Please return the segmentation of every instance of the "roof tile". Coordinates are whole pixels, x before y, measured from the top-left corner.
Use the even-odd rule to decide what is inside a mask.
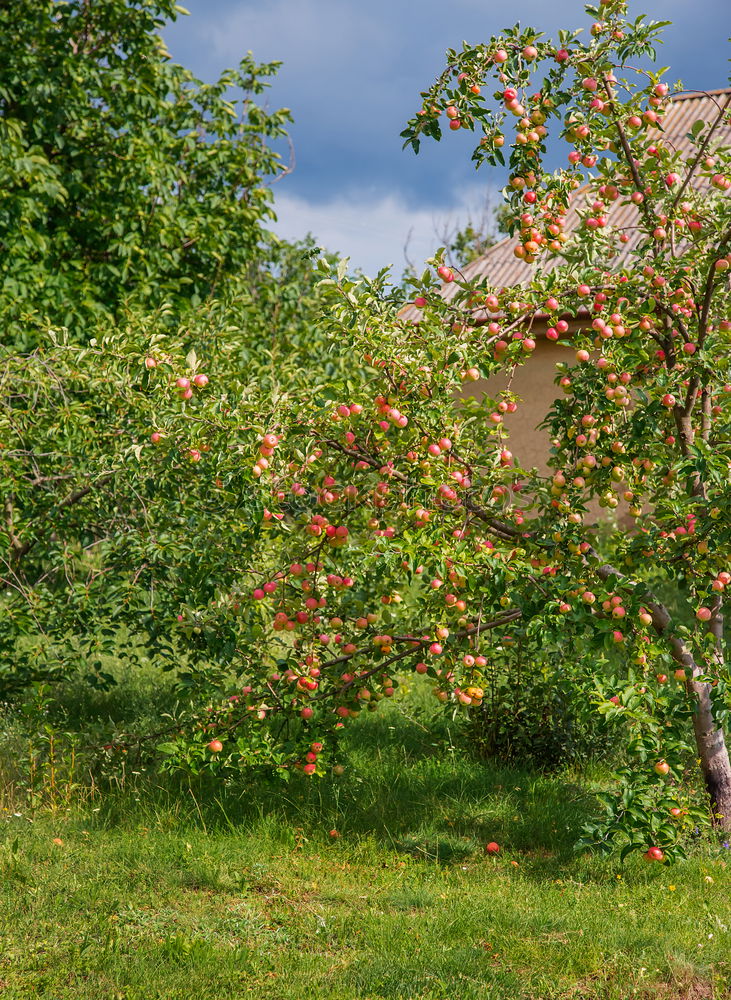
[[[713,121],[723,107],[731,109],[731,88],[710,91],[685,93],[673,96],[663,121],[663,141],[685,155],[694,148],[687,137],[691,127],[698,120]],[[518,244],[516,237],[507,237],[487,250],[485,254],[468,264],[461,273],[465,280],[472,281],[483,276],[494,289],[527,284],[537,269],[552,270],[561,260],[560,254],[529,265],[514,255],[513,250]],[[613,268],[619,268],[639,243],[641,235],[637,228],[638,209],[632,202],[617,202],[610,206],[605,213],[611,226],[628,231],[629,241],[621,245],[612,261]],[[577,190],[571,197],[564,230],[568,234],[577,230],[585,204],[585,197],[592,185],[588,183]],[[718,145],[731,143],[731,124],[724,122],[716,131],[712,148]],[[412,306],[407,306],[401,312],[401,317],[417,323],[422,311]],[[442,285],[441,294],[447,302],[457,294],[460,286],[456,283]]]

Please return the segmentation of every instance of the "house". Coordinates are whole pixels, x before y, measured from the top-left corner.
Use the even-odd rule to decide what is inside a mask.
[[[531,325],[531,335],[537,342],[529,363],[518,369],[510,387],[522,399],[517,412],[505,416],[505,425],[510,434],[510,448],[524,467],[535,466],[545,471],[549,447],[546,433],[537,429],[558,393],[554,382],[556,363],[574,361],[574,353],[565,342],[553,342],[545,337],[549,324],[548,316],[536,314]],[[663,142],[681,151],[694,149],[687,135],[695,122],[718,123],[708,147],[709,154],[717,146],[731,143],[731,88],[710,91],[683,93],[673,97],[663,120]],[[518,239],[509,236],[493,246],[482,256],[465,267],[462,272],[466,280],[483,277],[496,289],[529,283],[534,267],[513,255]],[[640,240],[636,227],[638,209],[634,204],[615,202],[605,212],[609,225],[625,230],[628,238],[608,265],[619,269]],[[584,208],[589,185],[584,185],[572,194],[564,231],[568,234],[576,230],[581,221],[579,211]],[[469,384],[468,395],[495,394],[506,386],[506,377],[496,377]],[[410,305],[401,314],[406,321],[418,322],[421,311]],[[441,294],[448,302],[459,291],[456,283],[442,286]],[[491,317],[484,311],[475,313],[475,323],[485,322]],[[541,262],[540,267],[549,268],[557,262],[555,258]],[[577,328],[581,320],[572,319],[569,325],[569,333]]]

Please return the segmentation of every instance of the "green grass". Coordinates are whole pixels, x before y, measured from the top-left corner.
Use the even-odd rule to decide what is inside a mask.
[[[674,868],[573,857],[571,846],[593,805],[591,791],[601,773],[540,775],[474,760],[450,743],[450,735],[402,718],[397,706],[357,722],[348,740],[345,776],[226,788],[140,781],[70,809],[4,816],[0,853],[0,1000],[37,997],[52,1000],[193,1000],[256,997],[265,1000],[558,1000],[625,1000],[629,997],[696,1000],[731,996],[731,869],[725,866],[722,849],[699,845],[692,859]],[[483,845],[493,839],[503,848],[498,858],[485,858]]]

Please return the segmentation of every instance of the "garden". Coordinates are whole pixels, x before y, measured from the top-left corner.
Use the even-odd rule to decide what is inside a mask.
[[[405,157],[469,135],[475,167],[502,172],[504,238],[472,261],[443,246],[418,269],[367,275],[314,240],[286,241],[272,231],[290,113],[266,100],[278,64],[245,59],[207,84],[170,58],[159,31],[185,12],[169,0],[19,0],[0,10],[0,177],[0,714],[0,996],[134,1000],[208,997],[577,1000],[717,1000],[731,995],[731,786],[727,596],[731,579],[731,89],[689,96],[658,64],[656,47],[666,27],[613,0],[587,8],[587,25],[546,36],[521,25],[450,51],[401,133]],[[521,463],[522,376],[540,363],[552,392],[538,429],[543,464]]]

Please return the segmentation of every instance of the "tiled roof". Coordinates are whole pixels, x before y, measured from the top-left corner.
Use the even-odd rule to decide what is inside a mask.
[[[724,107],[731,111],[731,87],[713,91],[685,93],[673,96],[663,120],[662,142],[687,155],[694,147],[686,137],[695,121],[713,122]],[[498,288],[527,284],[539,265],[544,271],[553,268],[562,260],[559,255],[544,259],[538,264],[528,264],[514,255],[513,251],[519,241],[514,237],[507,237],[488,249],[486,253],[466,266],[462,271],[465,281],[485,276],[491,287]],[[628,242],[620,245],[617,254],[612,261],[613,267],[621,267],[623,261],[637,245],[642,236],[636,228],[638,209],[633,203],[616,201],[604,211],[610,226],[626,230],[630,238]],[[571,196],[564,231],[568,234],[576,230],[580,222],[579,212],[584,209],[591,184],[585,184]],[[726,120],[717,127],[709,149],[731,143],[731,124]],[[402,318],[413,321],[419,321],[420,311],[411,305],[401,311]],[[458,291],[457,282],[442,286],[441,294],[448,302]]]

